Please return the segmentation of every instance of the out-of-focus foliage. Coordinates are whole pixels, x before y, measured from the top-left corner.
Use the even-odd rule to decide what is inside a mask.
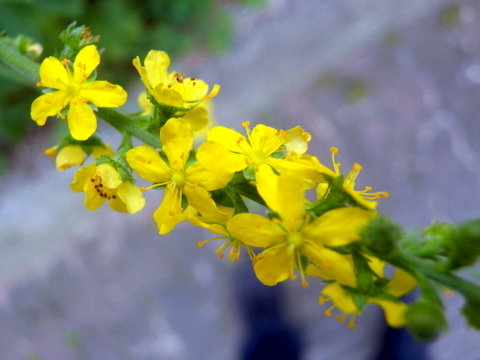
[[[75,20],[79,26],[84,24],[90,28],[93,35],[101,34],[99,48],[109,48],[102,55],[102,62],[99,67],[103,78],[115,83],[126,85],[134,69],[131,64],[133,57],[146,54],[150,49],[160,49],[166,51],[174,57],[191,50],[218,51],[227,47],[231,32],[231,21],[222,0],[146,0],[142,1],[126,0],[0,0],[0,35],[14,38],[21,33],[43,45],[44,51],[40,59],[60,52],[63,47],[57,35]],[[8,69],[0,67],[0,76],[2,83],[0,87],[0,153],[4,154],[11,146],[23,139],[34,124],[27,114],[32,100],[39,92],[30,84],[22,84],[20,79],[10,78]],[[0,157],[0,173],[2,167]]]

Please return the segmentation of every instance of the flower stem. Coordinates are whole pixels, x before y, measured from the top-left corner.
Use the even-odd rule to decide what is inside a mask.
[[[131,118],[116,111],[112,109],[106,108],[99,108],[97,112],[98,116],[113,127],[122,133],[125,131],[150,146],[157,149],[161,148],[161,144],[158,136],[151,133],[142,129],[137,125],[133,122]]]
[[[6,44],[2,41],[0,41],[0,62],[4,64],[14,70],[19,74],[31,80],[34,84],[40,81],[39,76],[39,64],[33,61],[27,57],[19,53],[14,49]]]
[[[470,300],[480,302],[480,288],[477,284],[451,273],[444,273],[438,271],[431,265],[422,260],[408,254],[398,253],[387,257],[384,259],[391,264],[409,271],[413,270],[436,282],[444,285],[461,293]]]

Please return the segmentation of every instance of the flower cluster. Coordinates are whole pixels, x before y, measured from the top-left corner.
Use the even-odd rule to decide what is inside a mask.
[[[370,187],[356,190],[355,181],[363,167],[354,163],[352,171],[344,176],[336,159],[338,148],[331,147],[332,166],[323,163],[307,152],[311,135],[300,127],[284,130],[259,124],[251,128],[249,121],[243,122],[244,134],[223,126],[212,127],[212,100],[221,89],[217,84],[209,91],[209,85],[202,80],[169,70],[170,60],[166,52],[151,50],[142,64],[138,56],[132,61],[146,90],[137,99],[142,112],[130,117],[123,133],[123,141],[115,152],[96,135],[96,111],[103,107],[117,107],[125,102],[127,94],[120,86],[94,80],[92,75],[101,60],[95,45],[86,45],[78,53],[73,63],[53,57],[46,58],[40,68],[41,86],[53,89],[34,101],[31,113],[36,123],[43,126],[49,116],[67,117],[70,135],[45,153],[56,157],[57,168],[62,171],[74,166],[80,166],[92,155],[95,161],[75,171],[72,191],[85,193],[85,204],[88,210],[97,210],[107,199],[112,209],[121,212],[136,213],[144,207],[143,191],[163,189],[163,199],[152,216],[160,234],[170,233],[179,223],[186,221],[214,233],[213,238],[197,241],[201,248],[212,241],[219,241],[216,251],[221,259],[226,255],[233,262],[239,259],[244,247],[258,279],[268,287],[298,277],[303,287],[318,281],[324,285],[319,298],[319,304],[332,303],[325,313],[329,317],[334,308],[338,309],[340,322],[350,315],[348,326],[355,327],[354,319],[369,302],[384,308],[387,322],[394,327],[405,326],[407,307],[399,298],[417,286],[417,280],[406,271],[398,268],[391,280],[383,275],[385,262],[375,255],[376,247],[363,242],[365,229],[377,216],[376,207],[378,199],[389,196],[387,192],[372,192]],[[199,145],[194,145],[197,133],[206,133],[206,140]],[[136,187],[134,174],[150,184],[145,187]],[[141,135],[144,145],[134,146],[130,137]],[[257,204],[256,213],[250,213],[245,198]],[[133,125],[139,130],[131,131]]]

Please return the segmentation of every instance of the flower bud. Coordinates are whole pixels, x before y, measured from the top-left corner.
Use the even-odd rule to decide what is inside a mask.
[[[445,328],[446,324],[442,308],[438,304],[422,299],[410,305],[407,310],[405,315],[408,328],[415,338],[422,340],[427,340],[437,336]]]
[[[465,266],[468,266],[474,263],[480,255],[480,219],[466,221],[458,225],[457,230],[452,238],[452,240],[449,245],[450,249],[449,250],[448,256],[454,264],[454,268]]]
[[[388,217],[382,216],[378,216],[373,219],[362,232],[362,239],[369,250],[378,255],[387,255],[393,252],[397,247],[397,242],[401,235],[399,227],[391,221]]]

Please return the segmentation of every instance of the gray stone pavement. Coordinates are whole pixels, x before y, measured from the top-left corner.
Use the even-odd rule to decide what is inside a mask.
[[[278,0],[257,11],[237,9],[237,40],[229,53],[215,57],[191,56],[176,68],[223,86],[216,103],[217,122],[239,128],[242,121],[263,122],[283,129],[301,124],[313,137],[310,152],[328,163],[330,146],[338,146],[344,170],[357,161],[365,167],[357,182],[390,192],[390,198],[383,200],[379,208],[404,226],[424,226],[434,218],[456,222],[479,215],[480,198],[479,184],[480,42],[480,5],[474,0],[460,1],[462,26],[448,30],[439,19],[448,2],[430,0],[348,1]],[[105,208],[89,213],[82,204],[82,195],[71,192],[68,184],[74,171],[56,172],[52,163],[41,151],[52,144],[41,138],[17,150],[15,171],[0,180],[0,359],[96,359],[236,359],[244,331],[234,290],[242,280],[241,265],[218,259],[209,245],[199,250],[195,242],[210,235],[186,224],[167,236],[159,237],[150,215],[160,202],[160,192],[147,193],[147,209],[135,215],[116,214]],[[288,316],[304,331],[306,359],[369,359],[377,346],[383,315],[372,307],[359,319],[356,331],[323,316],[323,309],[315,303],[320,287],[300,288],[296,282],[285,283]],[[479,360],[478,333],[467,329],[458,313],[460,297],[445,298],[452,328],[429,347],[433,360]],[[357,103],[345,100],[357,94]]]

